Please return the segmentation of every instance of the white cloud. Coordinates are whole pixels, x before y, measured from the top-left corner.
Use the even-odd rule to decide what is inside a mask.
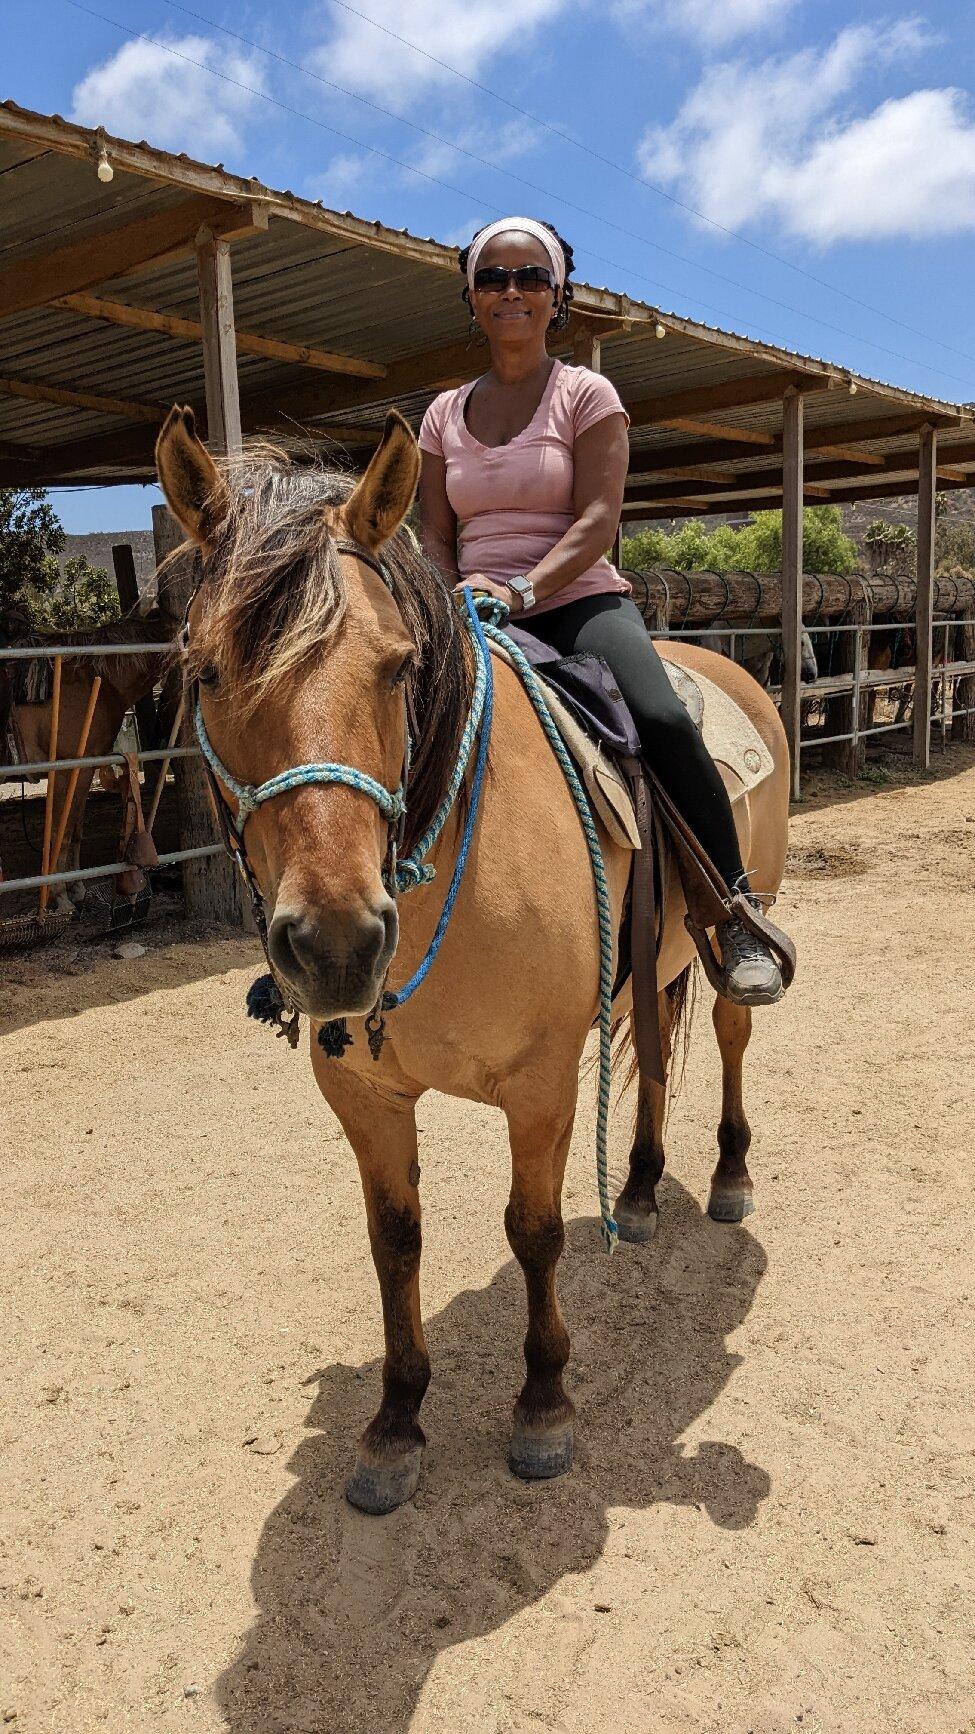
[[[667,185],[698,210],[731,228],[772,219],[793,234],[825,244],[844,239],[910,237],[949,233],[975,226],[975,124],[963,93],[953,89],[921,90],[885,101],[866,115],[851,114],[848,105],[869,74],[926,46],[929,39],[914,19],[888,27],[858,26],[843,29],[826,49],[811,48],[755,66],[727,62],[708,68],[670,125],[649,130],[639,146],[639,160],[647,178]]]
[[[648,14],[669,28],[687,35],[708,48],[720,47],[749,34],[772,31],[786,14],[797,4],[797,0],[617,0],[616,13],[626,21],[646,18]]]
[[[411,49],[409,43],[473,78],[490,60],[516,42],[521,50],[537,26],[555,19],[568,0],[494,0],[490,6],[475,7],[467,0],[398,0],[389,25],[406,42],[401,42],[358,15],[343,11],[327,13],[332,33],[308,60],[315,71],[372,98],[402,106],[431,86],[456,84],[451,71]],[[370,0],[377,19],[381,10],[377,0]]]
[[[457,130],[452,142],[429,139],[422,141],[419,147],[408,154],[408,161],[421,172],[439,178],[465,176],[477,171],[479,166],[462,153],[468,152],[497,168],[515,160],[532,150],[537,138],[537,132],[529,123],[514,119],[490,130],[477,127]]]
[[[332,209],[342,206],[367,185],[378,167],[384,167],[380,160],[370,154],[349,152],[333,157],[324,172],[317,175],[305,184],[304,196],[313,200],[319,200]]]
[[[101,125],[116,135],[138,139],[145,137],[158,146],[207,159],[241,149],[241,127],[259,99],[251,92],[264,88],[259,63],[204,37],[186,35],[153,42],[142,40],[129,42],[104,63],[93,68],[75,88],[70,119],[87,126]],[[252,87],[252,91],[239,89],[239,83]],[[214,77],[211,68],[225,76]]]
[[[531,149],[535,141],[535,132],[528,123],[513,120],[490,130],[474,127],[457,130],[453,142],[420,137],[412,149],[402,148],[402,168],[368,152],[341,154],[331,159],[324,173],[317,174],[305,183],[305,195],[332,206],[361,194],[367,189],[395,186],[415,191],[422,188],[423,175],[446,182],[467,180],[480,166],[458,153],[467,150],[495,167],[513,161]]]

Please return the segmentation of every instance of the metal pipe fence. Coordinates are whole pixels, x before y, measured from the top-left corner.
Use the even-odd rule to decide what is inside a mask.
[[[15,765],[0,765],[0,783],[73,771],[125,764],[127,757],[134,757],[140,765],[164,762],[163,774],[172,760],[199,757],[198,746],[168,746],[138,750],[129,756],[122,752],[32,761]],[[74,661],[78,659],[172,654],[178,647],[174,642],[145,643],[19,646],[0,649],[0,663],[45,660]],[[0,879],[0,894],[22,892],[117,875],[132,864],[124,862],[112,862],[93,867],[73,869],[59,873],[54,871],[12,879]],[[157,866],[164,867],[219,854],[223,846],[215,844],[202,847],[175,851],[159,856]]]
[[[824,676],[802,686],[802,700],[852,697],[853,726],[850,731],[817,736],[807,745],[857,744],[862,740],[911,728],[907,720],[864,725],[860,722],[863,695],[915,683],[915,670],[912,664],[896,670],[873,670],[864,666],[864,650],[870,635],[903,630],[897,623],[863,622],[809,622],[803,627],[807,633],[856,633],[852,670]],[[941,662],[933,662],[929,706],[936,681],[941,680],[940,702],[929,714],[932,725],[939,726],[943,741],[953,718],[975,714],[975,705],[958,708],[955,703],[957,680],[975,676],[975,660],[948,658],[949,630],[975,627],[975,619],[948,619],[933,622],[934,633],[944,633],[944,652]],[[172,642],[153,644],[107,644],[20,646],[0,649],[0,663],[59,658],[69,661],[97,657],[170,654],[178,647]],[[18,765],[0,765],[0,783],[125,763],[125,753],[113,753],[41,760]],[[688,641],[719,636],[728,641],[732,661],[741,642],[750,639],[782,639],[782,629],[776,626],[730,626],[717,622],[703,628],[653,628],[653,637]],[[127,862],[112,862],[100,866],[0,880],[0,894],[19,892],[112,876],[125,870]],[[133,756],[140,765],[199,757],[198,746],[173,746],[138,750]],[[159,866],[169,866],[220,854],[221,844],[175,851],[159,857]],[[952,688],[952,705],[948,708],[949,682]],[[768,688],[775,698],[781,687]]]
[[[861,723],[861,698],[868,693],[915,684],[915,665],[908,663],[897,669],[883,670],[864,667],[864,647],[871,634],[887,634],[911,628],[912,622],[806,622],[803,630],[812,636],[821,633],[856,633],[853,668],[836,675],[826,675],[801,686],[802,701],[846,697],[852,697],[853,726],[849,731],[819,734],[803,743],[809,747],[846,743],[856,745],[870,737],[910,729],[914,725],[908,720],[869,724]],[[975,706],[956,707],[952,689],[952,705],[948,710],[949,683],[975,675],[975,660],[957,659],[946,661],[950,630],[975,627],[975,618],[949,618],[933,622],[934,633],[943,632],[945,649],[942,661],[932,663],[930,704],[936,681],[941,681],[940,704],[930,712],[931,723],[939,726],[944,741],[950,723],[957,717],[975,714]],[[718,637],[730,640],[729,654],[734,661],[737,640],[750,638],[782,639],[782,627],[724,627],[720,621],[705,627],[653,629],[653,637],[685,640]],[[782,688],[773,684],[769,689],[771,696],[778,697]]]

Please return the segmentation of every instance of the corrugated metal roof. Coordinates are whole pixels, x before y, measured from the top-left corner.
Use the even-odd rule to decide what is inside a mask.
[[[387,366],[390,380],[361,380],[239,351],[238,364],[244,428],[286,428],[297,423],[376,430],[392,400],[416,423],[443,378],[474,377],[483,367],[487,352],[467,340],[456,249],[271,189],[205,164],[4,104],[0,105],[0,273],[29,267],[53,250],[83,242],[97,255],[118,225],[173,212],[190,198],[257,207],[270,217],[267,230],[233,241],[234,304],[237,329],[298,346],[311,346]],[[975,441],[972,410],[907,392],[811,357],[697,323],[609,290],[578,283],[575,307],[603,336],[602,365],[628,405],[651,403],[651,418],[632,427],[634,464],[716,464],[742,479],[773,467],[781,428],[781,396],[716,409],[703,404],[739,381],[796,379],[830,388],[811,390],[805,404],[808,479],[824,468],[813,443],[819,430],[835,429],[837,443],[855,444],[857,427],[877,458],[910,460],[917,434],[903,430],[904,418],[929,416],[941,425],[942,463]],[[0,319],[0,377],[156,408],[184,400],[205,411],[202,349],[197,340],[111,324],[45,303]],[[54,481],[140,479],[151,476],[152,425],[134,413],[30,400],[0,392],[0,479]],[[84,294],[186,319],[198,319],[195,258],[190,246],[181,253],[84,287]],[[661,416],[691,391],[703,394],[688,413],[712,431],[663,425]],[[707,497],[700,479],[667,479],[667,496]],[[99,142],[108,148],[115,179],[105,187],[94,173]],[[641,489],[663,488],[652,472],[640,477]],[[658,316],[668,330],[664,342],[651,335]],[[887,419],[897,431],[890,439],[878,438]],[[873,465],[878,483],[895,473]],[[764,438],[766,445],[747,444],[738,434]],[[832,457],[831,469],[859,472]]]

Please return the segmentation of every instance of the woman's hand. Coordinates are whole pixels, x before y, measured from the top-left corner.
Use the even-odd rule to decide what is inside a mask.
[[[480,573],[473,573],[455,586],[456,590],[468,588],[475,592],[487,594],[504,603],[513,614],[523,611],[523,602],[520,596],[505,584],[497,582]]]

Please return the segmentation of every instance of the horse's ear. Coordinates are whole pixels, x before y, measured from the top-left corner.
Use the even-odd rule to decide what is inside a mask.
[[[197,435],[194,411],[189,407],[174,407],[169,414],[156,441],[155,456],[159,481],[170,509],[188,537],[207,550],[229,509],[230,500],[226,482]]]
[[[412,430],[398,411],[391,410],[387,416],[382,439],[366,470],[343,508],[342,517],[350,538],[370,551],[376,551],[393,535],[405,518],[413,502],[420,473],[419,451]]]

